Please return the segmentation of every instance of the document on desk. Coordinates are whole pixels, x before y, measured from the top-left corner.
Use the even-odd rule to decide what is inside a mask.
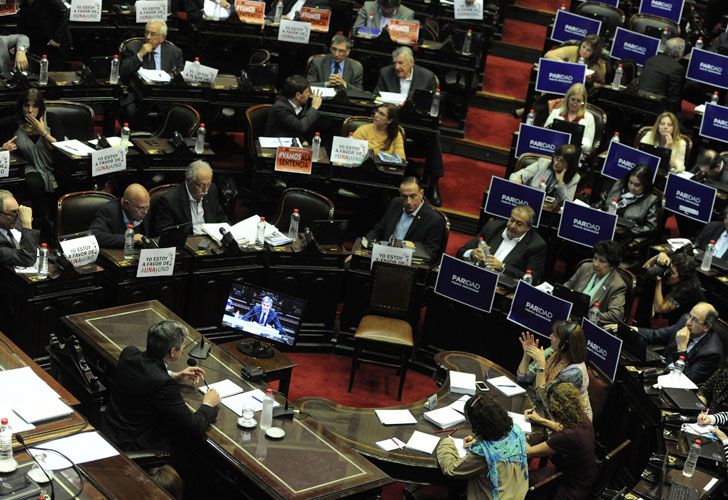
[[[72,139],[70,140],[62,141],[58,141],[52,144],[55,147],[65,152],[75,156],[87,156],[96,150],[86,144],[76,139]]]
[[[384,103],[389,103],[397,105],[402,105],[406,99],[407,96],[403,94],[391,92],[379,91],[379,100]]]
[[[25,401],[30,397],[37,401],[45,400],[60,399],[59,395],[29,367],[22,367],[22,368],[0,371],[0,387],[3,387],[3,404],[11,406],[16,402]]]
[[[414,431],[407,443],[406,448],[423,452],[431,455],[439,443],[440,437],[418,431]]]
[[[658,376],[656,386],[660,386],[663,388],[674,388],[694,390],[698,389],[697,385],[683,373],[679,373],[679,377],[672,373],[664,375]]]
[[[39,400],[34,398],[13,403],[13,410],[25,421],[33,424],[44,421],[67,416],[74,412],[73,410],[58,398],[46,398]]]
[[[120,453],[96,431],[79,433],[75,435],[43,443],[42,446],[44,450],[38,450],[32,447],[30,449],[31,453],[36,457],[40,454],[44,454],[46,463],[51,470],[60,470],[71,466],[67,459],[56,453],[50,452],[45,449],[56,450],[64,455],[75,464],[79,464],[111,457]]]
[[[508,414],[516,425],[517,425],[526,433],[531,433],[532,429],[531,422],[526,420],[523,414],[516,413],[508,411]]]
[[[208,389],[215,389],[218,393],[221,399],[238,394],[243,393],[245,390],[227,378],[226,380],[221,381],[210,384],[207,386],[201,386],[197,389],[202,393],[205,394]]]
[[[15,413],[13,409],[4,402],[0,406],[0,418],[4,417],[8,419],[8,424],[12,430],[13,433],[17,433],[24,432],[35,429],[35,425],[27,422]]]
[[[140,68],[137,72],[140,78],[148,82],[157,83],[163,83],[171,81],[171,76],[166,71],[160,70],[154,70],[150,69]]]
[[[449,370],[449,376],[450,392],[454,393],[474,395],[476,391],[475,381],[476,383],[476,375],[474,374]]]
[[[418,422],[409,410],[383,410],[377,409],[375,412],[380,421],[384,425],[400,425],[415,424]]]
[[[434,424],[442,429],[450,428],[466,421],[465,416],[450,406],[440,408],[425,412],[423,415],[424,419]]]
[[[469,395],[464,395],[459,399],[447,406],[463,414],[465,413],[465,403],[469,400],[471,396]]]
[[[505,376],[502,376],[493,378],[487,380],[488,383],[493,386],[497,389],[504,395],[510,397],[516,395],[521,394],[527,391]]]
[[[398,449],[404,448],[407,444],[395,437],[393,437],[388,439],[376,442],[375,444],[383,450],[389,452]]]
[[[250,391],[237,394],[222,399],[221,402],[232,411],[241,417],[242,415],[243,408],[248,405],[256,412],[262,411],[263,401],[265,397],[265,393],[259,389],[255,389]],[[279,403],[274,401],[274,407],[281,405]]]
[[[259,143],[262,149],[263,148],[291,147],[293,144],[293,138],[281,137],[259,137]]]
[[[231,227],[228,223],[224,222],[222,223],[204,223],[202,226],[202,231],[215,241],[219,243],[222,239],[222,235],[220,232],[220,228],[224,228],[227,232],[231,231]]]

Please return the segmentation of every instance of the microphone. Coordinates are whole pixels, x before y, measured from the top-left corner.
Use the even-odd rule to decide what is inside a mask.
[[[211,344],[205,342],[205,338],[202,334],[199,343],[188,353],[190,357],[201,359],[205,359],[209,356],[209,352],[211,348]]]
[[[220,234],[222,235],[221,246],[227,250],[238,253],[239,247],[237,242],[231,232],[226,230],[224,227],[220,227],[219,230]]]
[[[299,411],[293,408],[289,408],[289,400],[286,394],[280,391],[276,391],[284,397],[285,403],[284,407],[274,407],[272,414],[273,418],[280,418],[293,419],[295,413],[299,413]]]

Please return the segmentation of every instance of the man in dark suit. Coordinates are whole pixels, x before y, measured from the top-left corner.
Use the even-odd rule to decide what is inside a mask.
[[[684,374],[696,384],[701,384],[719,368],[723,355],[723,346],[720,339],[712,326],[718,318],[718,313],[710,303],[700,302],[694,306],[690,313],[682,316],[678,322],[672,325],[657,329],[637,328],[637,332],[645,343],[666,345],[664,356],[669,365],[678,360],[680,356],[685,356],[685,365]]]
[[[190,22],[190,23],[195,24],[199,23],[202,19],[204,14],[204,8],[205,0],[184,0],[184,8]],[[230,3],[226,0],[211,0],[215,3],[222,9],[230,9]]]
[[[40,231],[32,229],[32,209],[18,204],[12,194],[6,190],[0,190],[0,265],[29,267],[35,264]],[[20,232],[20,239],[15,238],[17,234],[12,234],[16,229]],[[20,221],[20,227],[17,226]]]
[[[179,443],[188,443],[194,439],[200,439],[217,414],[220,397],[215,389],[209,389],[203,397],[202,403],[196,412],[191,412],[181,394],[177,383],[184,382],[191,384],[199,383],[205,374],[201,367],[186,367],[178,372],[168,371],[168,366],[180,359],[183,353],[187,329],[180,323],[170,320],[161,320],[148,329],[146,351],[142,352],[135,345],[127,346],[121,352],[108,405],[102,421],[102,429],[105,435],[122,450],[129,451],[148,449],[164,449],[174,453],[179,447]]]
[[[419,242],[431,257],[431,262],[437,261],[444,246],[443,238],[445,234],[445,221],[424,199],[424,191],[421,181],[415,177],[405,177],[399,187],[400,197],[393,199],[383,217],[366,236],[369,242],[388,240],[392,237],[398,240],[404,240],[414,242]]]
[[[535,213],[529,205],[522,205],[514,208],[508,221],[493,219],[486,224],[478,235],[457,251],[456,256],[461,259],[476,262],[484,262],[486,266],[512,277],[520,279],[526,273],[527,269],[531,269],[534,283],[538,283],[542,280],[547,251],[547,245],[543,239],[532,227],[535,220]],[[478,248],[481,237],[488,246],[490,255],[486,255],[482,250]]]
[[[69,27],[70,8],[66,7],[66,3],[62,0],[26,0],[21,3],[19,1],[18,24],[21,32],[28,36],[37,54],[48,54],[50,70],[64,70],[66,61],[70,54],[72,43],[71,33]]]
[[[263,136],[268,137],[308,137],[307,133],[318,117],[318,110],[322,103],[322,97],[317,94],[312,94],[308,80],[300,75],[292,75],[285,80],[280,96],[269,112]],[[312,99],[309,107],[308,98]]]
[[[351,47],[351,41],[342,35],[338,34],[331,39],[330,54],[313,60],[308,70],[307,78],[312,86],[326,86],[341,89],[351,88],[361,90],[363,83],[363,68],[360,62],[348,57]]]
[[[677,114],[681,112],[681,104],[685,69],[679,62],[683,56],[685,49],[685,40],[675,37],[666,41],[663,53],[657,54],[647,60],[639,78],[639,90],[665,96],[667,109]]]
[[[8,77],[15,67],[22,72],[28,69],[28,61],[26,53],[30,44],[29,38],[25,35],[19,34],[13,34],[9,35],[0,35],[0,76]],[[15,62],[12,61],[13,53],[15,54]]]
[[[120,200],[114,200],[110,201],[98,209],[94,220],[89,229],[96,238],[101,248],[124,248],[126,226],[131,224],[135,232],[134,239],[135,246],[141,246],[142,237],[151,235],[151,224],[149,220],[150,197],[148,192],[142,185],[134,183],[129,185],[125,190],[123,196]]]
[[[401,5],[401,0],[378,0],[374,1],[366,1],[357,13],[357,17],[352,28],[357,29],[364,26],[381,29],[385,27],[390,19],[401,20],[414,20],[414,11],[406,7]],[[371,26],[368,25],[370,16],[374,18]]]
[[[691,172],[694,174],[693,180],[700,182],[706,179],[723,183],[728,185],[728,168],[726,168],[725,162],[718,152],[712,149],[705,149],[700,154]]]
[[[714,256],[725,259],[728,258],[728,206],[724,211],[723,220],[711,222],[705,225],[697,237],[695,243],[696,247],[704,250],[710,241],[716,241]]]
[[[188,166],[185,175],[185,181],[162,195],[160,199],[155,222],[154,220],[155,234],[159,234],[163,228],[190,222],[190,234],[203,234],[202,227],[203,223],[214,223],[229,222],[219,202],[217,188],[212,181],[213,173],[209,163],[197,159]]]
[[[255,306],[242,317],[242,320],[249,321],[253,321],[261,325],[269,325],[276,329],[280,334],[285,333],[278,317],[278,313],[272,308],[273,300],[268,296],[262,297],[261,304]]]

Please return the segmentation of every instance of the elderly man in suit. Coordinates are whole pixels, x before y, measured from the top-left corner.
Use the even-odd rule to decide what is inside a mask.
[[[382,29],[386,27],[390,19],[409,21],[414,19],[414,11],[406,7],[401,5],[401,0],[377,0],[375,1],[366,1],[362,7],[358,12],[353,27],[355,30],[361,27],[368,27]],[[369,26],[369,18],[373,16],[373,23]]]
[[[476,262],[483,262],[486,266],[503,273],[514,278],[520,278],[531,268],[534,283],[539,283],[542,279],[547,253],[547,245],[543,239],[532,227],[535,221],[535,213],[529,205],[521,205],[512,209],[510,218],[506,221],[493,219],[486,224],[478,235],[457,251],[456,256],[461,259]],[[479,246],[481,237],[486,244],[489,250],[487,255]]]
[[[29,38],[25,35],[21,34],[13,34],[9,35],[4,35],[0,36],[0,75],[7,78],[14,68],[24,72],[28,67],[28,60],[26,54],[30,44]],[[15,60],[13,64],[12,55],[13,51],[15,55]]]
[[[0,264],[13,266],[30,267],[36,262],[36,252],[40,235],[40,231],[32,229],[32,209],[18,204],[11,192],[4,190],[0,190]],[[14,230],[19,231],[20,235],[19,241],[16,237]]]
[[[676,37],[666,40],[664,51],[648,59],[645,64],[639,78],[639,90],[665,96],[667,110],[677,114],[681,112],[681,106],[685,68],[680,63],[685,51],[685,40]]]
[[[283,85],[279,99],[275,102],[268,115],[264,133],[264,137],[305,137],[310,128],[318,118],[318,110],[322,103],[322,96],[312,93],[307,79],[300,75],[292,75],[286,79]],[[310,106],[307,102],[311,99]]]
[[[325,86],[340,89],[351,88],[361,90],[363,83],[363,68],[360,62],[348,57],[351,49],[351,41],[342,35],[338,34],[331,39],[330,54],[313,60],[308,70],[307,78],[312,86]]]
[[[154,220],[155,234],[159,234],[164,228],[189,222],[190,234],[203,234],[202,227],[204,223],[215,223],[228,222],[227,217],[219,203],[217,187],[212,181],[213,173],[209,163],[197,159],[188,166],[185,175],[185,181],[163,194],[160,199],[155,222]]]
[[[150,198],[148,191],[141,184],[133,183],[126,188],[121,199],[110,201],[98,209],[94,220],[89,229],[96,238],[101,248],[124,248],[126,226],[131,224],[134,230],[134,244],[140,246],[142,242],[142,237],[151,235],[151,230],[149,218]]]

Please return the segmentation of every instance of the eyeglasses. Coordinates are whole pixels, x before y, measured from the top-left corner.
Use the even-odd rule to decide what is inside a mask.
[[[209,190],[209,189],[212,184],[211,182],[209,183],[201,183],[197,181],[193,180],[190,181],[201,191],[205,191]]]
[[[573,97],[570,97],[568,100],[569,103],[577,104],[582,105],[584,104],[584,101],[582,99]]]
[[[689,314],[688,319],[692,322],[699,325],[706,323],[704,321],[700,321],[699,318],[698,318],[692,314]]]
[[[0,213],[10,217],[15,218],[19,217],[19,211],[17,210],[15,210],[10,212],[0,211]]]
[[[508,220],[508,224],[514,224],[518,227],[523,227],[527,224],[525,222],[517,220],[512,217],[511,216]]]
[[[136,209],[140,211],[146,212],[150,209],[149,205],[144,206],[138,205],[129,200],[125,198],[123,198],[124,201]]]
[[[157,33],[153,31],[145,30],[144,34],[145,36],[156,37],[161,36],[161,33]]]

